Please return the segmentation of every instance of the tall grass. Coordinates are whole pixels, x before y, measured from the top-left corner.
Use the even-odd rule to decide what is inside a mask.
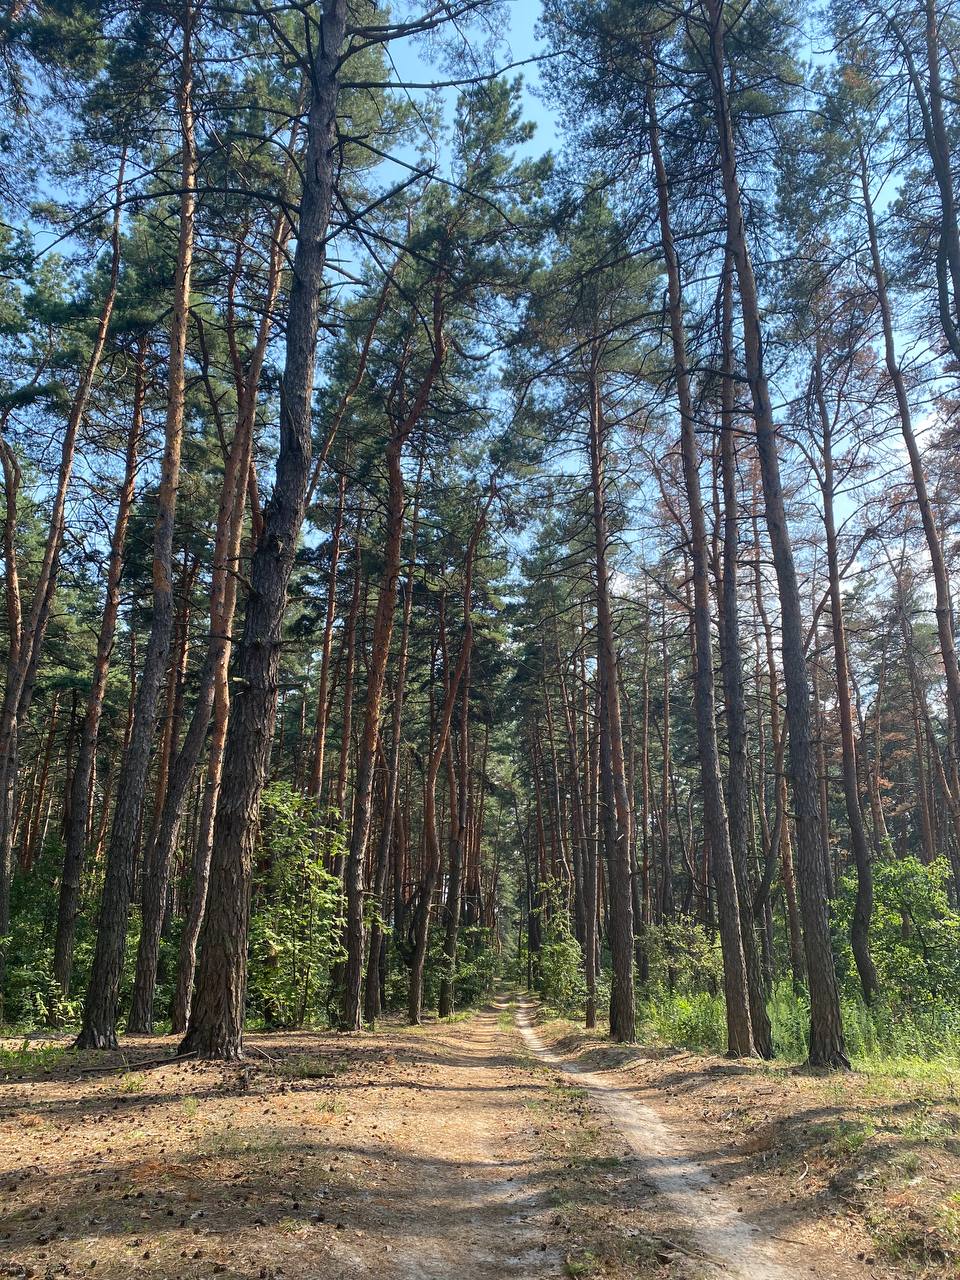
[[[865,1069],[881,1069],[895,1062],[937,1062],[960,1069],[960,1008],[941,1004],[913,1010],[880,1002],[869,1008],[859,999],[843,997],[842,1012],[848,1052],[856,1065]],[[644,1038],[698,1052],[725,1052],[725,1010],[722,996],[703,993],[671,993],[662,990],[645,995],[638,1004],[638,1017]],[[809,1022],[809,1004],[805,995],[796,994],[788,982],[776,986],[768,1003],[776,1058],[794,1064],[806,1060]]]

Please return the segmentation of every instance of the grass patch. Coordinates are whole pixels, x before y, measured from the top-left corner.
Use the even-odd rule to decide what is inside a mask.
[[[569,1256],[564,1260],[564,1271],[566,1276],[576,1278],[588,1277],[597,1274],[599,1265],[596,1255],[589,1251],[585,1251],[576,1258]]]
[[[918,1012],[879,1003],[868,1009],[859,999],[843,998],[842,1015],[848,1051],[855,1068],[873,1077],[908,1078],[954,1089],[960,1088],[960,1010],[944,1006]],[[637,1009],[640,1036],[650,1042],[686,1048],[694,1052],[724,1054],[726,1046],[725,1008],[722,996],[700,993],[654,991],[639,999]],[[796,994],[789,983],[778,983],[768,1004],[776,1060],[797,1065],[806,1061],[809,1024],[809,1006],[805,995]]]
[[[346,1106],[343,1100],[338,1097],[324,1097],[316,1100],[314,1106],[315,1110],[324,1115],[335,1116],[344,1114],[346,1111]]]
[[[877,1131],[872,1122],[848,1121],[840,1121],[834,1126],[827,1126],[824,1135],[828,1154],[835,1158],[849,1159],[859,1155]]]
[[[24,1040],[22,1044],[16,1048],[0,1048],[0,1070],[22,1072],[40,1072],[49,1071],[60,1064],[70,1050],[63,1045],[44,1045],[32,1046],[28,1040]]]

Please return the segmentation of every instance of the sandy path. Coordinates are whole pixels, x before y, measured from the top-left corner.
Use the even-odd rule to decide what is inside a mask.
[[[30,1277],[89,1274],[118,1280],[133,1277],[194,1280],[214,1274],[228,1280],[344,1280],[371,1275],[393,1280],[491,1280],[513,1276],[541,1280],[566,1274],[552,1219],[553,1168],[531,1136],[533,1108],[547,1087],[539,1073],[524,1066],[510,1018],[499,1007],[450,1024],[411,1029],[388,1026],[357,1037],[311,1034],[249,1037],[249,1061],[239,1070],[212,1064],[170,1064],[142,1073],[79,1077],[74,1064],[52,1076],[10,1077],[0,1084],[0,1273]],[[133,1063],[170,1052],[171,1041],[137,1041],[123,1045]]]
[[[783,1195],[762,1205],[735,1181],[722,1188],[719,1164],[684,1132],[685,1114],[659,1113],[659,1090],[644,1100],[617,1067],[577,1066],[545,1046],[531,1021],[532,1004],[519,1002],[519,1033],[506,994],[491,1008],[463,1019],[414,1029],[391,1024],[357,1036],[316,1033],[251,1035],[246,1064],[166,1063],[152,1070],[136,1068],[173,1051],[172,1040],[133,1040],[123,1045],[130,1071],[81,1076],[81,1062],[69,1055],[55,1069],[0,1076],[0,1273],[30,1277],[94,1275],[101,1280],[203,1280],[350,1280],[371,1275],[393,1280],[552,1280],[563,1276],[638,1280],[698,1280],[706,1274],[751,1280],[858,1280],[866,1271],[842,1265],[846,1242],[826,1237],[808,1249],[778,1236]]]
[[[705,1167],[684,1153],[682,1138],[668,1127],[656,1111],[598,1073],[588,1071],[562,1059],[546,1047],[533,1026],[531,1003],[522,1000],[518,1006],[518,1021],[524,1041],[540,1059],[573,1078],[589,1092],[593,1104],[601,1109],[628,1143],[644,1176],[678,1213],[691,1236],[703,1252],[704,1260],[739,1280],[796,1280],[800,1270],[784,1258],[782,1244],[762,1239],[761,1229],[750,1222],[736,1204],[714,1183]],[[809,1261],[804,1270],[810,1272]]]
[[[406,1278],[440,1280],[491,1280],[495,1277],[554,1277],[563,1275],[562,1260],[546,1241],[548,1198],[536,1155],[527,1150],[522,1136],[530,1122],[512,1054],[512,1037],[499,1026],[500,1007],[430,1034],[429,1049],[437,1059],[422,1062],[416,1076],[416,1169],[410,1169],[410,1190],[419,1207],[414,1215],[406,1195],[396,1204],[396,1227],[394,1253],[382,1273]]]

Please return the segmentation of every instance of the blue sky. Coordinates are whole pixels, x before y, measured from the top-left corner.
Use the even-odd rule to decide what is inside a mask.
[[[505,0],[509,21],[503,46],[499,52],[498,67],[537,56],[542,47],[536,36],[535,29],[540,16],[540,4],[535,0]],[[535,93],[539,85],[538,67],[534,63],[509,73],[512,77],[520,73],[526,86],[525,101],[526,116],[537,126],[537,132],[530,149],[536,153],[557,149],[558,138],[552,114]],[[421,44],[403,40],[391,46],[391,55],[399,75],[413,82],[424,82],[444,77],[444,73],[425,59]],[[451,109],[456,95],[456,90],[444,90],[443,94]]]

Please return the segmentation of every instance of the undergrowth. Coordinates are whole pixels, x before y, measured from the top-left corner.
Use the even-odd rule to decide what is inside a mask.
[[[879,1073],[929,1074],[941,1070],[960,1071],[960,1009],[938,1004],[919,1011],[880,1001],[869,1008],[860,1000],[847,996],[842,999],[843,1022],[849,1056],[860,1070]],[[726,1036],[724,1003],[721,995],[659,991],[646,994],[638,1002],[639,1032],[643,1038],[700,1052],[724,1053]],[[805,995],[796,993],[787,982],[777,985],[768,1004],[776,1059],[798,1064],[806,1059],[809,1007]]]

